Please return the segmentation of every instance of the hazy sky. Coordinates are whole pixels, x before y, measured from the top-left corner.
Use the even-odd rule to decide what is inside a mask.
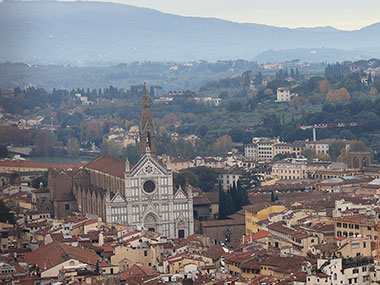
[[[214,17],[239,22],[246,22],[264,24],[286,27],[301,27],[332,26],[339,29],[349,30],[358,29],[376,22],[380,22],[380,0],[113,0],[109,2],[115,2],[156,9],[163,12],[187,16]]]

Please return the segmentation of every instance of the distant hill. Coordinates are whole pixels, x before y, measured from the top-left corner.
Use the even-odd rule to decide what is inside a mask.
[[[155,10],[119,4],[95,2],[65,2],[43,1],[14,2],[8,1],[0,4],[0,61],[27,61],[35,63],[101,63],[149,60],[170,61],[178,61],[232,59],[252,59],[259,55],[261,61],[270,61],[272,57],[263,53],[268,50],[280,51],[300,49],[335,49],[335,53],[343,55],[342,58],[380,56],[380,22],[356,31],[341,31],[331,27],[288,29],[256,24],[243,24],[212,18],[185,17],[162,13]],[[317,61],[326,60],[337,61],[327,57],[318,57]],[[288,56],[298,56],[296,52]]]
[[[272,62],[282,62],[286,61],[290,59],[298,59],[302,62],[331,62],[354,61],[360,59],[359,52],[354,52],[329,48],[297,48],[299,49],[277,50],[268,50],[255,56],[255,60],[259,63]]]

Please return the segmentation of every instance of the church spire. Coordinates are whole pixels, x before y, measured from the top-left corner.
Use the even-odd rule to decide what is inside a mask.
[[[146,86],[145,81],[143,91],[141,107],[142,111],[141,119],[140,134],[140,156],[142,157],[144,154],[149,153],[155,155],[156,151],[155,144],[155,133],[150,110],[150,106],[149,97]]]

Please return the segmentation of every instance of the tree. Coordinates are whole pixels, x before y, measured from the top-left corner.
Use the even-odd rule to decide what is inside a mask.
[[[271,193],[271,202],[276,202],[277,199],[276,198],[275,192],[273,190]]]
[[[366,146],[364,142],[362,141],[357,140],[353,140],[351,141],[350,142],[350,149],[348,152],[345,147],[341,149],[341,153],[337,159],[338,161],[347,163],[348,165],[349,163],[349,152],[355,152],[368,151],[372,152],[372,149]]]
[[[337,90],[333,90],[331,89],[326,95],[326,100],[328,100],[330,102],[340,102],[342,101],[349,102],[351,97],[349,93],[346,88],[345,89],[344,87]]]
[[[10,209],[6,206],[2,200],[0,200],[0,222],[6,223],[15,224],[15,220],[13,215],[14,214],[10,213]]]
[[[240,207],[241,209],[241,207],[249,204],[248,192],[248,189],[244,187],[242,187],[240,180],[238,180],[237,185],[237,190],[239,199]]]
[[[178,173],[174,172],[173,181],[173,182],[176,187],[180,186],[184,189],[185,188],[186,180],[187,178],[189,182],[193,187],[199,187],[199,177],[194,173],[190,171],[186,170]]]
[[[214,154],[218,156],[222,156],[232,149],[233,145],[232,139],[229,135],[225,135],[217,139],[213,145],[213,150]]]
[[[329,94],[328,93],[332,88],[329,81],[327,80],[322,80],[319,86],[320,93],[323,95]]]
[[[99,145],[102,140],[103,134],[103,130],[101,125],[97,122],[91,122],[87,125],[85,133],[86,135],[86,139],[90,141],[94,142]]]
[[[48,172],[44,172],[43,175],[37,177],[32,180],[32,187],[35,188],[40,188],[40,183],[42,183],[42,185],[45,189],[48,185]]]
[[[215,190],[216,186],[218,183],[218,175],[214,169],[203,166],[199,167],[193,168],[190,168],[185,171],[189,171],[193,173],[198,177],[199,181],[199,185],[200,189],[204,192],[211,192]]]
[[[35,138],[34,143],[34,153],[35,155],[46,156],[54,156],[55,151],[55,147],[57,140],[57,138],[54,132],[50,131],[43,130],[38,133]]]
[[[9,153],[7,147],[3,145],[0,145],[0,158],[4,158],[8,157]]]
[[[116,158],[121,158],[122,156],[123,145],[113,140],[104,140],[104,141],[101,146],[101,151],[107,153]]]
[[[241,204],[239,194],[237,189],[236,184],[234,181],[232,187],[230,185],[229,195],[230,195],[234,206],[235,212],[240,210],[241,208]]]
[[[259,179],[259,176],[255,170],[247,170],[241,175],[238,181],[241,186],[241,188],[247,191],[253,188],[258,187],[259,187],[261,183]]]
[[[367,147],[363,141],[357,140],[354,140],[350,141],[350,151],[354,152],[367,151],[372,151],[371,148]]]
[[[221,184],[219,182],[219,209],[218,218],[219,220],[226,219],[227,215],[226,214],[226,194],[222,188]]]
[[[330,154],[320,153],[315,156],[321,161],[331,161],[331,157],[328,155]]]
[[[232,189],[230,186],[225,196],[226,197],[225,201],[226,217],[235,213],[236,211],[234,204],[234,202],[232,198],[232,192],[231,194]]]
[[[338,140],[336,141],[335,141],[329,145],[329,150],[328,152],[332,160],[334,161],[338,158],[341,153],[341,151],[346,145],[343,141],[339,140]]]
[[[370,95],[375,97],[378,93],[378,91],[375,87],[371,87],[369,93]]]
[[[274,94],[272,89],[271,89],[268,88],[264,90],[264,95],[268,96],[272,96]]]
[[[21,177],[19,173],[17,172],[15,172],[11,174],[10,177],[10,183],[13,185],[19,185],[21,182]]]
[[[133,163],[137,163],[140,158],[140,148],[139,144],[128,144],[124,151],[122,152],[124,153],[123,157],[124,159],[128,158],[129,162]]]
[[[313,158],[315,156],[314,149],[310,148],[305,148],[302,152],[302,156],[306,157],[307,158]]]
[[[70,138],[69,138],[66,144],[66,148],[69,156],[72,157],[77,157],[79,156],[80,146],[78,141],[79,140],[74,137]]]

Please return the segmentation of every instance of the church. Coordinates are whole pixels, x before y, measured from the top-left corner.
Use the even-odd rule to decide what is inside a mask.
[[[140,130],[140,160],[134,165],[128,161],[120,161],[106,154],[101,155],[80,169],[66,171],[50,169],[49,174],[49,187],[53,198],[55,214],[58,218],[65,216],[75,209],[80,211],[84,214],[96,214],[108,223],[118,223],[158,232],[168,237],[177,238],[184,238],[194,233],[192,186],[187,182],[183,190],[181,186],[177,189],[173,183],[173,175],[170,165],[170,160],[164,164],[156,157],[155,132],[150,109],[150,102],[145,83],[144,86],[141,106],[142,110]]]

